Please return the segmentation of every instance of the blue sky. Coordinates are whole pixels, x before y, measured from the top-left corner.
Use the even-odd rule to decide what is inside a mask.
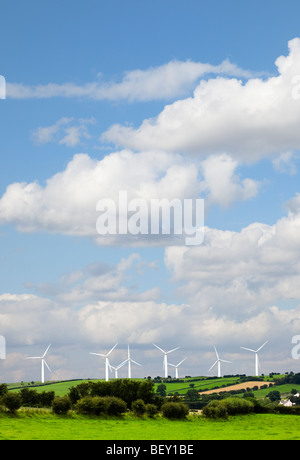
[[[255,347],[269,338],[270,346],[265,351],[264,372],[297,370],[298,363],[291,359],[291,339],[300,327],[298,255],[300,251],[299,230],[299,141],[300,102],[293,95],[293,78],[300,74],[299,5],[297,1],[176,1],[64,0],[26,1],[13,0],[1,6],[0,29],[0,72],[7,82],[7,99],[0,101],[0,239],[1,247],[0,332],[7,340],[8,358],[0,367],[0,381],[29,380],[37,370],[24,362],[24,356],[51,343],[53,378],[74,378],[103,372],[102,364],[87,360],[88,351],[108,349],[117,340],[120,344],[113,359],[122,361],[128,341],[135,347],[145,375],[158,375],[161,371],[153,341],[169,349],[181,345],[181,354],[189,354],[182,370],[184,374],[205,374],[213,357],[213,345],[218,346],[235,365],[227,373],[249,372],[250,365],[239,346]],[[157,193],[162,198],[204,198],[207,231],[203,246],[194,248],[175,244],[172,238],[156,246],[152,238],[137,239],[135,244],[119,237],[113,243],[97,238],[95,202],[125,188],[133,195],[149,199]],[[63,334],[69,320],[73,330]],[[78,354],[78,363],[71,359],[72,352]]]

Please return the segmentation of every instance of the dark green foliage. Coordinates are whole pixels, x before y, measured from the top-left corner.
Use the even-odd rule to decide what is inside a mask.
[[[127,407],[126,402],[121,399],[117,397],[112,396],[110,397],[106,397],[106,414],[108,415],[115,416],[119,416],[127,411]]]
[[[156,405],[154,404],[146,404],[145,410],[146,408],[146,415],[151,418],[153,418],[156,414],[157,416],[158,410],[158,409]]]
[[[22,399],[22,405],[26,407],[51,407],[53,401],[55,396],[55,392],[53,391],[46,392],[46,391],[39,393],[35,390],[24,387],[20,391],[20,395]]]
[[[245,414],[252,412],[254,407],[251,401],[250,401],[246,399],[235,397],[229,397],[231,398],[227,398],[223,401],[227,410],[228,415],[232,415]]]
[[[144,381],[140,381],[128,379],[117,379],[112,381],[104,382],[103,381],[97,382],[91,382],[88,384],[89,388],[88,395],[93,396],[113,396],[122,399],[127,405],[130,408],[133,402],[138,399],[143,399],[145,404],[150,403],[154,403],[154,383],[148,380]]]
[[[72,405],[75,405],[80,399],[81,398],[80,393],[77,387],[71,387],[68,392],[68,394],[67,394],[70,400]]]
[[[214,419],[221,418],[227,418],[228,414],[227,409],[223,401],[218,400],[214,400],[209,403],[203,408],[203,414],[205,417]]]
[[[78,401],[75,406],[75,410],[79,413],[85,415],[96,415],[98,416],[103,414],[108,415],[119,416],[127,410],[127,406],[125,402],[119,398],[111,396],[85,396]]]
[[[276,412],[278,412],[281,414],[287,414],[300,415],[300,406],[288,406],[278,405],[276,408]]]
[[[8,391],[7,385],[5,384],[0,384],[0,397],[4,396]]]
[[[5,407],[13,414],[22,406],[22,401],[21,397],[19,393],[15,393],[9,392],[3,396],[1,400]]]
[[[277,401],[279,402],[281,399],[281,395],[279,391],[275,390],[274,390],[270,392],[267,396],[272,402]]]
[[[211,401],[208,405],[203,408],[203,413],[206,417],[211,418],[227,418],[228,415],[240,415],[247,414],[254,411],[254,406],[253,402],[247,399],[235,397],[230,397],[222,400],[217,400]]]
[[[144,415],[146,411],[146,407],[145,403],[142,399],[138,399],[132,403],[131,408],[135,415],[139,416],[143,416]]]
[[[75,406],[75,410],[79,413],[85,415],[94,415],[95,413],[94,397],[89,396],[85,396],[78,401]]]
[[[20,390],[20,396],[21,394],[22,402],[23,406],[28,407],[36,407],[38,406],[39,398],[38,392],[36,390],[27,388],[25,387]]]
[[[194,389],[191,389],[186,392],[186,397],[185,395],[186,400],[191,401],[197,401],[201,398],[200,397],[198,390]]]
[[[173,402],[167,402],[162,405],[161,409],[163,416],[169,419],[185,419],[189,412],[189,410],[188,406],[183,403]]]
[[[54,413],[60,415],[64,415],[68,413],[71,408],[71,402],[68,396],[64,396],[60,397],[56,396],[58,397],[55,397],[52,403],[52,409]]]
[[[160,396],[165,397],[166,395],[166,385],[164,384],[159,384],[157,387],[156,391]]]

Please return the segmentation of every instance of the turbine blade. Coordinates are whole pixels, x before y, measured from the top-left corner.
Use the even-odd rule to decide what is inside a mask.
[[[118,344],[117,342],[114,346],[106,355],[107,356],[113,351]]]
[[[50,373],[51,372],[52,372],[46,361],[44,359],[44,362]]]
[[[142,365],[131,359],[131,363],[132,361],[133,363],[139,365],[137,366],[142,366]]]
[[[25,359],[42,359],[42,357],[28,357]]]
[[[96,353],[91,352],[89,353],[93,355],[105,357],[107,355]]]
[[[231,361],[227,361],[227,360],[220,359],[221,362],[228,363],[233,363]]]
[[[181,347],[176,347],[178,348],[175,348],[166,352],[168,354],[173,352],[179,349]]]
[[[217,358],[218,360],[219,358],[219,357],[216,347],[214,346],[215,351]]]
[[[168,365],[174,367],[178,367],[176,365],[169,363],[168,364]]]
[[[154,344],[153,343],[154,346],[164,353],[166,353],[163,349],[158,346]]]
[[[107,362],[110,372],[112,372],[112,365],[111,367],[110,363],[108,359]]]
[[[267,340],[256,352],[259,352],[268,342]]]
[[[178,367],[187,359],[186,356],[183,360],[178,363],[175,367]]]
[[[43,357],[45,357],[47,353],[48,352],[51,345],[50,343],[49,345],[44,353]]]
[[[127,360],[123,362],[116,367],[116,370],[120,369],[122,366],[126,364]]]
[[[208,372],[212,370],[214,366],[218,363],[218,359],[211,367],[208,371]]]
[[[239,347],[245,350],[250,351],[255,353],[256,351],[255,350],[243,347]]]

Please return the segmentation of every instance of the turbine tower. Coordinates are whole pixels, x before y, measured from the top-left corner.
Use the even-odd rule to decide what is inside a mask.
[[[111,367],[115,372],[115,377],[117,380],[118,376],[118,371],[124,364],[125,366],[126,361],[123,362],[117,366],[114,366],[110,365],[110,369]]]
[[[243,347],[241,347],[242,349],[255,353],[255,376],[259,376],[259,364],[258,353],[268,342],[267,340],[263,345],[256,350],[251,349]]]
[[[169,363],[170,366],[175,367],[175,377],[176,379],[180,378],[178,376],[178,367],[188,358],[184,358],[183,360],[176,365]]]
[[[128,344],[128,355],[127,359],[121,364],[126,364],[124,363],[128,362],[128,378],[131,378],[131,363],[133,363],[139,366],[140,366],[142,365],[133,360],[132,359],[130,355],[130,349]]]
[[[163,349],[158,346],[154,344],[153,344],[154,346],[164,353],[164,358],[163,365],[165,373],[165,378],[168,378],[168,366],[167,355],[175,351],[181,347],[178,347],[168,351],[164,351]]]
[[[45,383],[45,364],[49,371],[50,372],[52,372],[47,363],[45,359],[45,357],[51,345],[51,343],[47,348],[43,355],[39,357],[28,357],[25,359],[40,359],[41,361],[41,382],[44,383]]]
[[[105,357],[105,380],[108,381],[109,379],[109,369],[111,369],[111,365],[110,365],[108,357],[110,354],[115,348],[118,344],[117,342],[112,349],[107,353],[106,354],[92,353],[93,352],[89,353],[93,355]]]
[[[224,360],[219,357],[216,347],[214,346],[215,351],[217,359],[213,365],[211,367],[208,372],[210,372],[217,363],[218,372],[218,376],[219,378],[222,377],[221,370],[221,362],[228,363],[233,363],[230,361]]]

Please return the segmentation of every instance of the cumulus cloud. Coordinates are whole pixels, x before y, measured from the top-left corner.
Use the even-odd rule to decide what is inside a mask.
[[[258,194],[260,185],[257,181],[247,178],[242,180],[236,173],[238,166],[238,162],[232,159],[229,155],[223,154],[209,157],[199,164],[203,174],[202,189],[208,193],[208,204],[217,204],[225,207],[234,202],[239,201],[245,201],[254,197]]]
[[[36,128],[32,133],[32,139],[35,143],[40,144],[53,143],[53,142],[70,147],[74,147],[81,143],[82,140],[91,138],[88,132],[88,125],[96,123],[94,118],[86,119],[82,119],[76,120],[73,118],[62,118],[54,124],[50,126]]]
[[[15,183],[8,186],[6,191],[0,200],[0,224],[14,223],[19,231],[26,232],[42,231],[94,238],[98,244],[108,245],[123,242],[127,244],[177,244],[173,234],[167,235],[147,235],[143,238],[129,235],[98,235],[96,229],[97,217],[101,214],[96,212],[96,206],[99,200],[108,199],[119,202],[119,192],[126,191],[129,203],[132,199],[142,199],[147,205],[146,214],[149,210],[151,200],[196,199],[208,193],[214,203],[226,205],[235,200],[247,199],[256,195],[258,187],[257,183],[249,179],[241,179],[234,173],[238,165],[226,155],[203,162],[203,175],[199,174],[198,165],[178,155],[173,155],[160,152],[151,152],[136,154],[129,151],[122,151],[105,157],[101,160],[93,159],[85,154],[75,155],[64,170],[48,179],[44,187],[37,182],[27,183]],[[178,244],[184,243],[184,237],[179,234]]]
[[[239,321],[256,316],[268,306],[287,303],[289,306],[291,299],[300,299],[300,238],[300,213],[290,212],[287,216],[280,219],[273,225],[254,223],[238,232],[220,230],[207,228],[205,232],[205,239],[202,245],[194,248],[184,247],[166,248],[165,262],[172,272],[174,280],[180,287],[177,292],[186,297],[203,311],[211,311],[219,315],[229,315],[231,319]]]
[[[209,74],[218,74],[233,75],[247,78],[254,74],[241,68],[227,60],[223,61],[220,65],[215,65],[190,61],[179,61],[175,60],[157,67],[153,67],[146,70],[142,70],[138,69],[126,72],[121,82],[116,82],[112,81],[108,82],[98,81],[81,85],[70,83],[27,86],[19,83],[7,83],[7,97],[17,99],[25,99],[34,98],[43,99],[57,97],[71,98],[82,97],[95,100],[126,101],[133,102],[138,101],[163,100],[181,96],[187,93],[199,78]]]
[[[300,75],[300,38],[289,41],[289,55],[279,57],[276,61],[278,75],[268,78],[249,78],[245,83],[235,78],[216,77],[201,81],[195,90],[193,96],[175,102],[166,106],[156,118],[144,120],[138,128],[116,124],[110,127],[101,137],[102,141],[137,150],[154,149],[160,148],[165,151],[188,153],[201,157],[211,154],[229,153],[241,161],[255,161],[291,150],[300,149],[300,133],[298,128],[300,120],[300,105],[295,93],[295,75]]]

